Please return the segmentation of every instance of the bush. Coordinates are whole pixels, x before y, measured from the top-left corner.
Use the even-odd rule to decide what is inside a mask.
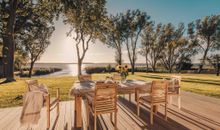
[[[31,76],[36,76],[45,75],[59,71],[63,70],[62,69],[56,68],[38,68],[40,69],[36,69],[33,71],[33,75]],[[26,70],[23,70],[23,74],[20,74],[20,77],[28,77],[29,75],[28,76],[29,72],[29,68],[28,70],[24,69]]]
[[[112,68],[111,69],[108,67],[86,67],[85,70],[87,74],[99,73],[103,73],[110,72],[108,73],[112,72],[115,72],[115,68],[110,67]]]
[[[43,68],[44,69],[41,68],[39,69],[34,71],[34,75],[38,76],[39,75],[44,75],[52,73],[59,71],[61,71],[61,69],[57,68],[47,68],[49,69]]]

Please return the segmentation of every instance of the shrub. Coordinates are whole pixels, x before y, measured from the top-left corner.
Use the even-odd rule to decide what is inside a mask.
[[[98,73],[102,73],[106,72],[106,67],[86,67],[85,70],[87,74]]]
[[[47,68],[49,69],[43,68],[44,69],[41,68],[39,69],[38,69],[34,71],[34,75],[38,76],[39,75],[44,75],[56,72],[62,70],[58,68]]]

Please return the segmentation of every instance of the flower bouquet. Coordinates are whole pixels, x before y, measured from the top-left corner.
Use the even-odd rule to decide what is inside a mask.
[[[125,66],[121,65],[118,65],[116,66],[116,70],[119,74],[120,72],[121,80],[124,81],[125,81],[127,76],[128,76],[128,65],[123,65]]]

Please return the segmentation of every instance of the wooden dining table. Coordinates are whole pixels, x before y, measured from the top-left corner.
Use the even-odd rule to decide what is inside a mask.
[[[82,109],[82,97],[83,97],[87,94],[91,92],[94,92],[95,88],[95,84],[101,81],[86,81],[82,82],[75,82],[70,90],[70,96],[75,98],[75,111],[74,109],[75,117],[75,127],[78,128],[82,127],[82,117],[81,113]],[[118,86],[117,91],[118,89],[118,95],[125,94],[130,94],[135,93],[136,89],[145,89],[145,91],[150,91],[152,81],[134,80],[126,80],[123,82],[117,82]]]

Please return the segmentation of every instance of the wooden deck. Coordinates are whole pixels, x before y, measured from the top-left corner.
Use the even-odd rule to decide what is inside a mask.
[[[162,105],[159,109],[159,113],[155,116],[154,121],[154,125],[152,126],[149,125],[149,113],[146,108],[141,108],[140,117],[136,117],[136,106],[134,100],[134,96],[132,96],[132,102],[129,102],[127,96],[123,97],[119,97],[118,104],[118,130],[150,130],[148,129],[156,130],[173,130],[183,130],[192,129],[197,130],[202,129],[211,130],[220,129],[220,100],[187,92],[182,92],[182,107],[180,111],[176,105],[176,100],[174,97],[173,104],[175,105],[168,105],[168,121],[163,120],[163,111],[164,107]],[[74,125],[75,122],[74,117],[74,101],[67,101],[61,103],[60,110],[61,110],[59,118],[55,118],[55,110],[52,114],[51,125],[51,130],[75,130]],[[0,130],[25,130],[28,128],[25,126],[20,126],[19,120],[21,112],[22,107],[16,107],[14,108],[8,108],[0,109]],[[108,113],[107,115],[98,116],[98,129],[103,130],[113,130],[113,124],[110,120]],[[46,112],[44,107],[41,113],[41,118],[38,125],[33,127],[33,129],[38,130],[46,130]],[[87,129],[86,126],[86,116],[84,104],[82,113],[83,117],[83,129]],[[90,129],[92,130],[93,119],[90,114]]]

